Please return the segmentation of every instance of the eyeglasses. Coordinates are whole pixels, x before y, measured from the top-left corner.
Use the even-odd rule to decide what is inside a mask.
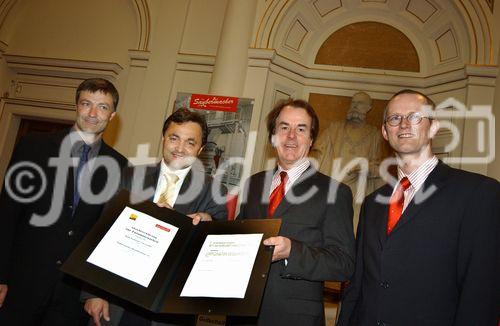
[[[404,118],[405,119],[412,125],[416,125],[419,124],[422,120],[424,118],[431,120],[432,118],[425,116],[424,116],[420,113],[416,112],[406,115],[402,115],[396,114],[388,116],[385,120],[385,122],[391,126],[399,126]]]

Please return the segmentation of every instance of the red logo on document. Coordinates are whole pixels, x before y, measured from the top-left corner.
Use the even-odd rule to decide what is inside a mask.
[[[154,225],[158,228],[167,232],[170,232],[170,229],[161,225],[158,224]]]
[[[212,110],[216,111],[237,112],[238,98],[234,97],[218,96],[214,95],[196,94],[192,94],[190,101],[190,108],[199,109]]]

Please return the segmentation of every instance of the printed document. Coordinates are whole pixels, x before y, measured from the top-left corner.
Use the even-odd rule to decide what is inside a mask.
[[[206,239],[199,253],[194,265],[181,293],[181,297],[205,297],[228,298],[244,298],[257,253],[262,240],[263,234],[239,234],[207,235]]]
[[[139,211],[133,209],[129,207],[125,208],[86,261],[145,287],[148,287],[157,269],[174,238],[178,230],[178,228]]]

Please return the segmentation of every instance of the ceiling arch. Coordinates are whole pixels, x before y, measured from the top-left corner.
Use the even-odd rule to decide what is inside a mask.
[[[414,46],[405,34],[391,26],[386,24],[375,22],[360,22],[347,25],[336,31],[327,38],[318,51],[314,63],[319,64],[390,70],[420,72],[419,58],[416,50]],[[367,46],[370,50],[366,51]]]
[[[8,45],[11,35],[15,28],[15,24],[17,23],[17,18],[22,11],[32,0],[0,0],[0,43],[6,48]],[[146,0],[130,0],[134,6],[136,18],[138,35],[137,46],[133,50],[147,51],[149,48],[151,33],[151,24],[150,11]]]
[[[135,4],[137,19],[139,34],[139,38],[137,48],[136,50],[147,51],[149,50],[149,45],[151,34],[151,21],[149,8],[146,0],[132,0]]]
[[[313,66],[316,52],[329,35],[348,24],[364,21],[376,21],[391,25],[405,33],[415,46],[421,60],[421,70],[424,75],[456,69],[468,64],[493,64],[493,53],[491,36],[492,14],[486,2],[474,0],[448,0],[444,1],[428,0],[388,0],[384,1],[321,0],[302,1],[292,0],[266,0],[266,7],[260,16],[253,41],[253,47],[258,48],[274,49],[281,55],[306,66]]]

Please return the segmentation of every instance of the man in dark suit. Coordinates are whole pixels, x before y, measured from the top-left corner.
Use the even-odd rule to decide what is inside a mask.
[[[121,167],[126,166],[126,159],[102,141],[102,135],[109,122],[115,115],[119,97],[116,89],[109,81],[102,79],[89,79],[82,82],[76,91],[76,122],[72,128],[57,133],[29,135],[23,138],[15,148],[0,197],[0,221],[2,233],[0,239],[0,325],[77,325],[87,319],[79,299],[80,290],[77,281],[64,276],[58,269],[99,217],[104,203],[115,192],[110,188],[117,188]]]
[[[355,273],[343,300],[338,325],[440,325],[496,325],[498,316],[499,244],[499,220],[500,189],[497,181],[480,175],[452,168],[438,160],[431,151],[431,140],[439,130],[439,122],[435,120],[429,107],[434,107],[433,102],[423,94],[410,90],[402,90],[388,101],[381,133],[396,153],[399,181],[397,186],[385,185],[367,197],[362,207],[357,237],[357,252]]]
[[[220,220],[228,219],[225,203],[226,188],[220,184],[215,184],[211,177],[206,175],[201,163],[197,158],[207,141],[208,133],[208,126],[203,116],[187,109],[178,109],[164,122],[163,133],[163,161],[153,166],[141,166],[130,168],[123,173],[121,187],[134,193],[144,200],[151,200],[160,206],[176,210],[191,217],[195,225],[201,221]],[[157,325],[187,325],[196,323],[193,316],[155,315],[129,304],[124,304],[125,309],[117,304],[108,304],[108,301],[85,293],[83,296],[86,300],[85,309],[92,317],[93,322],[97,325],[132,325],[136,326]]]
[[[262,325],[324,325],[323,281],[328,280],[346,281],[351,276],[354,266],[354,238],[352,222],[352,195],[350,190],[345,184],[339,183],[317,171],[311,164],[307,156],[318,133],[319,125],[318,119],[310,104],[302,100],[291,100],[277,105],[267,116],[267,126],[269,138],[277,153],[278,165],[275,169],[258,173],[250,177],[245,187],[240,212],[238,218],[282,218],[282,224],[279,235],[264,240],[265,245],[274,246],[273,258],[258,319],[243,321]]]

